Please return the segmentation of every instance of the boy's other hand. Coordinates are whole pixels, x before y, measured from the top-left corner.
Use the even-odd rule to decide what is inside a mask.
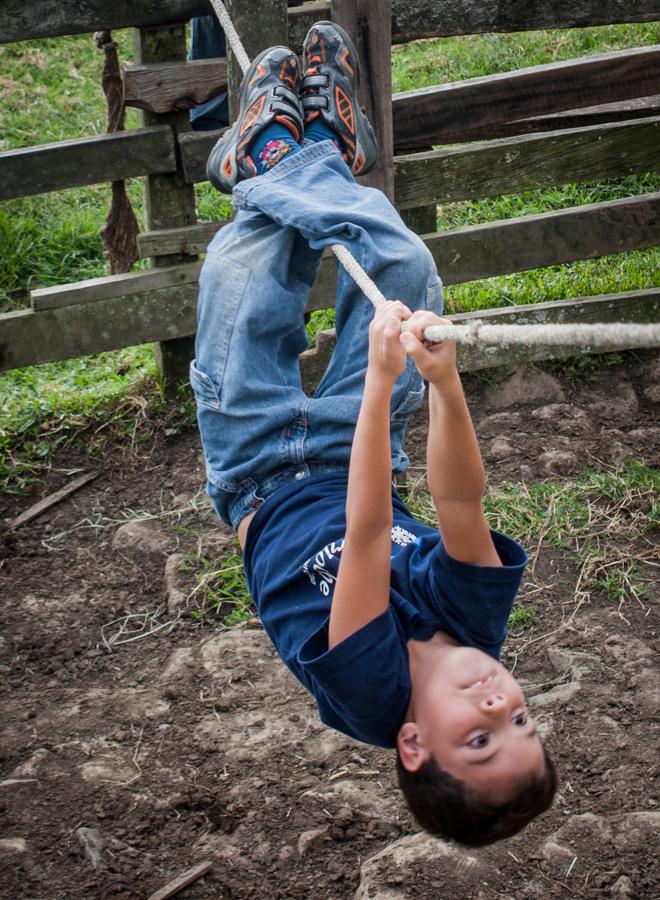
[[[413,359],[421,375],[426,381],[435,386],[440,387],[449,380],[453,380],[457,374],[456,363],[456,343],[451,341],[436,343],[428,343],[424,341],[424,333],[427,327],[439,325],[452,325],[449,319],[439,317],[433,313],[425,310],[417,310],[408,320],[406,331],[401,334],[399,340],[406,353]]]
[[[406,367],[406,350],[400,341],[401,331],[401,322],[410,319],[412,314],[409,308],[400,301],[387,301],[378,308],[369,327],[369,339],[368,370],[391,387]]]

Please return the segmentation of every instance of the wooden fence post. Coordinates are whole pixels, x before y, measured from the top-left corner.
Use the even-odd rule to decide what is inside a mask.
[[[437,203],[426,205],[399,210],[402,218],[409,229],[420,235],[437,232]],[[433,149],[428,147],[418,152],[423,152]]]
[[[288,31],[287,0],[229,0],[226,5],[229,14],[248,56],[251,60],[261,51],[271,46],[278,45],[288,46]],[[227,42],[227,66],[230,121],[235,121],[238,111],[238,94],[243,74]]]
[[[361,79],[359,101],[364,108],[377,136],[379,148],[378,162],[372,171],[360,179],[363,184],[380,189],[394,202],[394,165],[393,142],[391,56],[392,34],[392,13],[390,0],[331,0],[332,19],[349,33],[356,47],[361,65]]]
[[[148,231],[185,227],[196,223],[196,215],[194,186],[185,182],[179,159],[176,173],[160,175],[148,175],[145,180],[145,224]],[[134,42],[135,62],[139,64],[166,62],[187,59],[185,22],[158,27],[134,29]],[[168,395],[173,396],[180,385],[188,381],[188,365],[194,354],[194,337],[185,337],[161,342],[155,346],[158,370],[164,378]],[[161,114],[139,111],[140,123],[145,126],[168,124],[176,133],[190,130],[188,112]],[[152,257],[151,266],[166,266],[197,259],[184,253]]]

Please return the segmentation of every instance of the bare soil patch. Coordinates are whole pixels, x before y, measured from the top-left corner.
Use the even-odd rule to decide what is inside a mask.
[[[418,834],[395,789],[392,753],[363,746],[321,726],[311,701],[278,660],[258,625],[225,631],[167,611],[165,568],[171,555],[193,553],[200,539],[232,545],[202,499],[203,469],[197,435],[193,430],[162,439],[142,457],[109,456],[101,461],[98,479],[46,514],[3,539],[1,565],[4,628],[0,640],[1,775],[0,896],[8,898],[146,898],[179,873],[208,858],[214,868],[179,895],[188,898],[363,900],[577,897],[653,898],[660,893],[657,842],[660,814],[653,782],[659,769],[653,729],[660,693],[658,617],[653,595],[620,606],[598,593],[569,621],[565,612],[578,576],[571,553],[544,542],[536,562],[535,625],[508,642],[504,658],[529,687],[532,706],[560,771],[560,791],[553,810],[516,839],[483,850],[463,852]],[[508,384],[468,378],[467,389],[491,481],[527,481],[576,473],[588,465],[607,469],[633,456],[657,464],[660,443],[657,409],[660,362],[652,353],[627,354],[623,363],[572,379],[548,371],[540,397],[527,402],[534,372]],[[5,522],[68,480],[63,471],[92,464],[69,452],[30,497],[4,498],[0,514]],[[411,481],[423,472],[426,414],[422,409],[410,428]],[[140,640],[106,646],[128,614],[122,639],[133,629],[175,622]],[[138,518],[143,532],[118,540],[120,525]],[[656,568],[641,573],[650,585]]]

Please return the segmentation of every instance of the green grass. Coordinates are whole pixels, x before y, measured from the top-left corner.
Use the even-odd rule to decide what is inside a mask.
[[[507,626],[511,636],[518,636],[530,629],[536,624],[537,615],[535,607],[525,606],[517,602],[509,617]]]
[[[578,578],[572,595],[567,597],[564,604],[565,616],[570,619],[596,591],[619,604],[619,610],[628,601],[640,602],[649,590],[642,576],[644,562],[658,557],[657,550],[642,539],[660,526],[660,472],[641,461],[631,461],[616,470],[605,472],[587,470],[578,477],[530,484],[506,484],[490,491],[485,500],[485,509],[491,527],[513,536],[531,550],[531,566],[533,570],[539,546],[546,541],[569,552],[578,567]],[[418,489],[407,501],[417,516],[430,524],[436,524],[435,512],[429,494]],[[526,605],[515,607],[509,626],[513,632],[519,632],[534,625],[535,608]]]
[[[151,437],[154,429],[162,426],[171,428],[194,424],[194,408],[188,392],[182,392],[176,402],[166,401],[156,373],[152,347],[144,346],[74,360],[50,363],[39,367],[31,367],[0,374],[0,395],[4,396],[0,410],[0,493],[16,493],[25,489],[49,469],[54,451],[85,437],[84,446],[87,454],[93,457],[109,446],[130,449]]]
[[[192,604],[190,615],[202,623],[212,624],[224,628],[231,628],[244,624],[256,615],[248,589],[243,571],[242,557],[239,552],[232,552],[227,555],[191,555],[181,565],[182,571],[193,572],[196,584],[189,597]]]
[[[69,37],[17,43],[0,47],[0,101],[4,107],[0,149],[7,150],[101,133],[106,130],[106,103],[101,87],[104,54],[96,49],[90,34]],[[0,311],[28,306],[30,289],[107,274],[99,232],[105,220],[110,200],[110,185],[100,185],[13,200],[0,206]],[[114,32],[122,64],[132,60],[130,31]],[[129,182],[129,193],[139,218],[142,213],[142,189],[139,181]],[[129,110],[126,128],[137,127],[137,111]]]

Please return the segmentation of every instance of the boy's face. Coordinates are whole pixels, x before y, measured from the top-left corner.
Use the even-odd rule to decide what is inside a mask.
[[[534,723],[528,714],[522,690],[511,674],[499,663],[477,649],[456,646],[439,655],[429,678],[425,680],[416,699],[413,722],[404,723],[399,734],[399,746],[404,766],[414,772],[432,754],[441,768],[467,784],[483,801],[495,803],[506,802],[519,779],[535,774],[542,774],[544,766],[543,748]]]

